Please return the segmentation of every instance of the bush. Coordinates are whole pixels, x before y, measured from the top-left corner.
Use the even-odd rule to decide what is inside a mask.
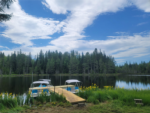
[[[89,96],[87,100],[87,102],[88,102],[91,103],[89,102],[93,103],[95,103],[93,102],[97,99],[93,96]]]
[[[99,100],[95,99],[93,103],[95,104],[99,104]]]
[[[107,96],[105,92],[99,91],[99,95],[98,100],[101,102],[103,102],[107,100]]]

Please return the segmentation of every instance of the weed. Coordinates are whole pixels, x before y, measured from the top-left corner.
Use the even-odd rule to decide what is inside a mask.
[[[71,103],[67,101],[65,104],[65,107],[69,107],[73,105]]]
[[[40,104],[39,107],[42,107],[44,105]]]
[[[27,105],[24,105],[23,108],[25,109],[29,109],[31,108]]]
[[[60,106],[64,106],[64,104],[65,103],[61,102],[57,104]]]
[[[51,107],[51,104],[47,103],[46,104],[45,106],[47,107]]]
[[[58,104],[56,102],[52,102],[52,105],[55,106]]]

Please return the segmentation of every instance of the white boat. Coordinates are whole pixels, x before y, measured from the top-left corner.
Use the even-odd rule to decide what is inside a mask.
[[[79,80],[75,79],[68,79],[70,80],[66,80],[65,83],[66,87],[68,85],[74,85],[74,87],[67,87],[66,90],[72,92],[73,93],[77,93],[79,90],[79,86],[80,88],[81,82]]]
[[[48,81],[51,86],[54,86],[51,84],[51,80],[49,79],[39,79],[39,81]]]
[[[35,97],[39,96],[40,93],[41,95],[42,90],[38,90],[39,87],[49,87],[53,86],[49,83],[52,81],[43,80],[39,81],[35,81],[31,84],[30,88],[35,88],[31,90],[31,97]],[[47,95],[51,95],[50,94],[48,89],[43,89],[43,92],[47,92]],[[37,89],[36,90],[36,88],[37,88]]]

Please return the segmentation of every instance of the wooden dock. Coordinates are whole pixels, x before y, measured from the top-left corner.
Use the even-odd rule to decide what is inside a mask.
[[[61,95],[62,93],[65,98],[66,96],[66,100],[70,102],[71,103],[76,103],[85,102],[85,99],[82,98],[76,95],[71,92],[61,88],[57,87],[56,89],[55,87],[55,93],[57,93]],[[50,90],[54,92],[54,87],[51,87]]]
[[[55,89],[55,93],[62,95],[61,94],[66,98],[66,100],[73,104],[74,103],[79,103],[87,101],[86,100],[72,93],[73,92],[67,91],[68,90],[61,88],[64,87],[67,87],[65,86],[59,87],[61,86],[56,86]],[[38,87],[36,88],[29,88],[30,91],[34,89],[36,89],[40,91],[44,89],[48,89],[53,92],[54,92],[54,87]]]

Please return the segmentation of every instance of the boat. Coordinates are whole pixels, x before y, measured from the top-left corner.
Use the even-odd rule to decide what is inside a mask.
[[[65,83],[66,87],[68,85],[73,85],[73,87],[67,87],[66,90],[72,92],[73,93],[77,93],[79,90],[80,85],[81,87],[81,81],[80,81],[76,79],[68,79],[70,80],[66,80]]]
[[[54,86],[51,84],[51,80],[49,79],[39,79],[39,81],[48,81],[50,85],[50,86]]]
[[[49,87],[53,86],[50,84],[51,80],[42,80],[42,79],[38,81],[34,81],[31,85],[30,88],[32,88],[31,93],[31,97],[35,97],[40,96],[38,95],[42,93],[42,90],[38,90],[39,87]],[[50,93],[48,89],[43,89],[43,92],[47,92],[47,96],[51,94]],[[36,88],[37,88],[37,89],[36,90]]]

